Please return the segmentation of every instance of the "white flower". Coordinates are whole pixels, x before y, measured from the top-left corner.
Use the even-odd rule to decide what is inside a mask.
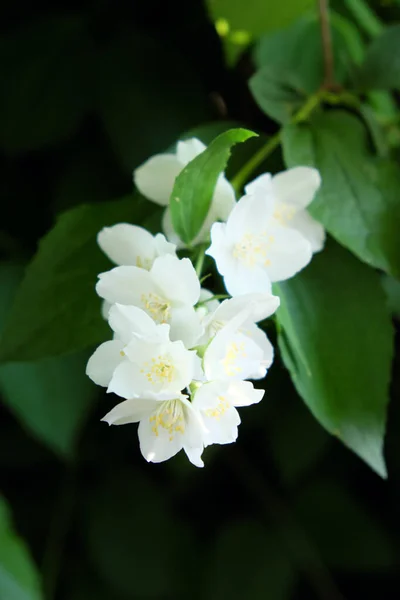
[[[187,164],[207,148],[199,139],[192,138],[185,141],[178,142],[175,154],[167,153],[154,156],[134,171],[133,177],[135,185],[144,196],[162,206],[168,206],[176,177]],[[218,178],[209,212],[199,233],[192,243],[197,244],[208,239],[211,225],[218,220],[226,220],[235,204],[235,196],[234,189],[222,173]],[[170,241],[176,243],[180,248],[184,245],[173,230],[169,208],[164,212],[163,227],[165,233]]]
[[[271,316],[277,309],[280,303],[279,297],[268,293],[255,293],[251,294],[245,294],[228,299],[219,304],[203,318],[204,334],[199,344],[205,344],[225,325],[244,309],[251,307],[251,312],[248,320],[242,327],[242,332],[247,329],[251,329],[254,324]],[[212,301],[206,304],[213,304]]]
[[[133,306],[113,305],[109,313],[109,322],[116,335],[116,339],[101,344],[88,361],[86,373],[96,384],[108,387],[107,391],[128,399],[146,394],[178,394],[191,383],[193,379],[199,377],[199,359],[195,352],[187,350],[181,341],[170,342],[169,337],[169,325],[158,325],[142,310]]]
[[[226,381],[241,380],[249,378],[263,378],[273,359],[273,350],[267,339],[268,347],[263,347],[259,342],[240,331],[244,325],[248,326],[251,313],[251,305],[249,308],[240,312],[217,332],[205,350],[203,361],[203,369],[207,381],[220,380]]]
[[[269,294],[254,293],[256,294],[246,294],[225,300],[211,313],[205,316],[203,320],[203,324],[205,332],[199,341],[199,345],[207,344],[218,332],[234,318],[244,310],[248,308],[248,317],[238,329],[238,333],[249,338],[260,347],[263,353],[261,361],[263,368],[257,364],[254,372],[249,373],[248,377],[252,379],[259,379],[265,376],[267,370],[271,365],[273,361],[274,353],[273,347],[264,331],[257,326],[256,323],[265,319],[272,315],[276,310],[280,303],[280,299],[276,296]]]
[[[184,395],[178,394],[162,400],[149,396],[127,400],[114,407],[102,420],[107,422],[111,425],[120,425],[139,422],[138,433],[141,451],[145,459],[150,462],[161,462],[167,460],[175,455],[183,448],[192,463],[199,467],[204,466],[201,456],[205,431],[203,423],[200,415]]]
[[[155,259],[153,265],[149,271],[133,266],[121,266],[99,275],[99,280],[96,289],[99,296],[111,303],[117,303],[141,307],[155,322],[170,324],[171,328],[170,335],[172,340],[182,340],[187,347],[193,347],[202,332],[200,317],[195,311],[194,306],[198,301],[200,293],[200,283],[190,260],[186,258],[179,260],[176,256],[166,255]]]
[[[212,243],[206,253],[215,259],[218,271],[223,276],[226,289],[233,296],[254,292],[271,292],[271,282],[280,281],[290,278],[307,265],[312,257],[311,245],[305,237],[296,230],[281,225],[273,216],[273,199],[271,186],[271,194],[259,193],[242,197],[236,205],[229,217],[227,223],[215,223],[211,230]]]
[[[215,443],[220,444],[226,444],[234,442],[237,438],[238,434],[238,426],[240,423],[240,417],[238,412],[235,407],[246,406],[260,402],[264,395],[264,390],[258,390],[254,388],[251,382],[243,381],[228,382],[226,381],[212,381],[204,384],[196,390],[192,403],[194,408],[200,412],[206,429],[203,435],[203,445],[207,446]]]
[[[136,225],[121,223],[110,227],[106,227],[101,230],[97,237],[98,244],[105,254],[109,257],[111,261],[118,265],[132,265],[149,270],[152,266],[156,258],[167,254],[176,255],[176,246],[167,241],[163,234],[152,235],[145,229]]]
[[[321,178],[319,172],[315,168],[299,166],[274,175],[271,180],[269,174],[261,175],[245,187],[246,195],[254,195],[263,194],[273,200],[273,216],[280,224],[297,230],[310,242],[313,253],[322,250],[325,240],[325,231],[322,225],[312,218],[306,209],[312,201],[321,184]]]

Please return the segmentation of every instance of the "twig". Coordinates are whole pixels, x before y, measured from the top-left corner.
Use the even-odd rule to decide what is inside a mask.
[[[332,41],[331,31],[329,17],[329,0],[318,0],[319,13],[321,33],[323,57],[324,61],[324,80],[323,87],[326,89],[335,89],[334,74],[334,61]]]

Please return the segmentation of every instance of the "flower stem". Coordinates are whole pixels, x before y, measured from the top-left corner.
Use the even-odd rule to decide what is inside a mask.
[[[222,300],[230,298],[231,297],[227,294],[216,294],[209,298],[207,298],[207,299],[197,303],[196,307],[200,307],[212,301],[217,300]]]
[[[324,63],[324,80],[323,87],[326,89],[335,89],[334,74],[334,61],[332,41],[331,31],[329,17],[329,0],[318,0],[319,14],[321,33],[322,46]]]
[[[249,177],[264,160],[278,147],[281,141],[282,128],[276,134],[269,138],[266,144],[257,151],[241,168],[236,174],[231,181],[232,185],[238,194],[240,193],[245,183]],[[310,96],[301,108],[293,117],[290,122],[292,124],[297,124],[307,119],[316,107],[320,104],[322,97],[320,91],[314,95]]]
[[[249,161],[247,161],[234,177],[231,181],[232,185],[238,194],[253,171],[279,146],[281,139],[281,131],[278,131],[275,135],[270,138],[267,143],[263,146],[253,155]]]

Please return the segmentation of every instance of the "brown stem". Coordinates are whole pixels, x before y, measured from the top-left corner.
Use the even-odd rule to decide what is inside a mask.
[[[334,62],[332,42],[331,31],[329,19],[329,0],[318,0],[319,13],[321,32],[322,45],[324,64],[324,80],[323,87],[326,89],[335,89],[334,74]]]

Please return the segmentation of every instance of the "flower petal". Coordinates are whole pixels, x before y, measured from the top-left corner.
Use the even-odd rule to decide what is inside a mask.
[[[99,296],[107,300],[108,302],[139,306],[143,304],[141,299],[143,295],[156,294],[158,290],[149,272],[143,269],[132,266],[120,266],[99,275],[99,280],[96,286],[96,290]]]
[[[227,239],[227,225],[224,223],[214,223],[211,229],[211,246],[206,250],[206,254],[214,258],[218,271],[222,275],[224,275],[226,271],[233,268],[235,261],[233,255],[233,244]]]
[[[176,245],[168,241],[162,233],[155,234],[154,240],[157,256],[162,256],[168,254],[172,254],[170,255],[176,256]]]
[[[132,265],[148,269],[150,269],[156,256],[155,242],[153,236],[146,230],[139,226],[122,223],[110,227],[106,227],[101,230],[97,237],[97,241],[100,247],[103,251],[112,261],[118,265]]]
[[[264,231],[269,217],[273,214],[274,206],[274,197],[259,193],[254,195],[244,196],[238,201],[231,213],[227,222],[226,227],[227,238],[235,243],[246,233],[251,232],[252,235],[256,235]]]
[[[271,197],[273,194],[272,177],[270,173],[264,173],[256,178],[252,181],[247,184],[244,189],[246,195],[250,195],[259,194]]]
[[[120,425],[139,422],[141,420],[145,418],[153,412],[157,408],[158,402],[154,400],[145,398],[137,398],[133,399],[127,400],[118,404],[100,420],[107,422],[110,425]]]
[[[124,344],[121,340],[111,340],[100,345],[89,359],[86,369],[86,374],[98,385],[106,387],[108,386],[113,376],[115,369],[119,366],[124,359],[120,352],[123,350]]]
[[[281,281],[288,279],[304,268],[310,261],[312,257],[311,245],[307,239],[297,231],[288,227],[276,226],[272,224],[272,218],[268,231],[269,235],[272,242],[268,251],[268,266],[265,267],[265,271],[272,282]]]
[[[206,145],[198,139],[194,137],[177,143],[176,156],[181,165],[184,166],[193,160],[197,156],[203,152],[206,148]]]
[[[227,322],[242,310],[251,304],[252,310],[250,317],[250,321],[255,323],[263,320],[269,317],[276,311],[280,304],[280,297],[267,293],[250,293],[234,297],[223,301],[209,318],[207,324],[212,320]]]
[[[141,453],[148,462],[158,463],[165,461],[176,455],[183,448],[184,437],[183,433],[179,431],[170,437],[168,430],[160,426],[156,432],[154,425],[153,414],[145,418],[139,422],[138,433]]]
[[[203,368],[208,381],[217,380],[228,381],[246,379],[251,373],[258,372],[263,358],[263,351],[254,341],[239,332],[244,323],[248,320],[251,313],[251,309],[245,310],[240,313],[227,324],[217,333],[208,346],[203,357]]]
[[[192,348],[196,345],[204,330],[201,321],[200,316],[194,308],[190,306],[184,306],[179,308],[178,308],[171,311],[170,330],[170,337],[172,341],[181,340],[187,348]]]
[[[223,174],[221,174],[217,181],[212,203],[212,208],[217,218],[215,220],[220,219],[218,220],[226,221],[236,204],[236,199],[235,192],[233,187]]]
[[[298,231],[310,242],[313,253],[321,251],[324,246],[326,235],[324,227],[310,215],[305,209],[296,213],[288,224],[288,226]]]
[[[156,259],[150,272],[153,279],[164,293],[165,297],[180,304],[195,305],[198,301],[200,293],[200,283],[195,270],[191,262],[188,258],[179,259],[170,255],[166,255]]]
[[[183,448],[190,462],[195,466],[200,468],[204,467],[204,463],[202,459],[201,458],[202,453],[204,450],[204,446],[202,445],[199,447],[195,448],[189,447],[185,445]]]
[[[275,175],[272,180],[272,184],[275,197],[279,203],[289,204],[295,206],[299,209],[303,209],[309,205],[313,199],[321,183],[321,178],[317,169],[309,167],[298,166]]]
[[[235,296],[252,293],[271,293],[271,280],[266,270],[261,267],[256,265],[251,268],[237,262],[232,264],[232,268],[225,271],[224,280],[225,288],[231,296]]]
[[[265,390],[256,389],[251,382],[247,381],[235,381],[230,384],[228,392],[230,401],[234,406],[238,407],[249,406],[256,403],[259,403],[262,399],[265,393]]]
[[[209,445],[215,443],[222,444],[231,443],[236,440],[238,432],[237,428],[240,423],[240,417],[230,400],[229,390],[231,383],[222,381],[211,381],[201,386],[196,392],[192,403],[194,408],[200,411],[207,431],[204,433],[204,444]]]
[[[189,385],[194,377],[198,358],[196,352],[187,350],[181,341],[157,343],[153,343],[135,336],[123,350],[130,360],[130,368],[121,366],[116,369],[108,391],[113,391],[123,397],[141,396],[150,392],[154,394],[163,393],[178,393]]]
[[[134,171],[133,176],[134,183],[138,189],[145,197],[162,206],[167,206],[174,185],[175,179],[182,169],[182,165],[174,154],[160,154],[152,157]]]
[[[162,229],[168,241],[176,246],[177,250],[185,247],[185,245],[176,233],[173,227],[170,208],[169,205],[165,210],[163,214],[162,221]]]
[[[160,342],[169,340],[169,325],[157,325],[145,311],[135,306],[129,306],[118,304],[114,304],[109,311],[109,324],[115,333],[124,343],[128,344],[134,334],[138,335],[152,342]]]
[[[258,369],[249,375],[249,379],[260,379],[265,377],[267,371],[271,365],[274,358],[274,349],[266,334],[263,330],[252,323],[248,323],[243,326],[241,332],[254,341],[263,351],[263,357]]]

